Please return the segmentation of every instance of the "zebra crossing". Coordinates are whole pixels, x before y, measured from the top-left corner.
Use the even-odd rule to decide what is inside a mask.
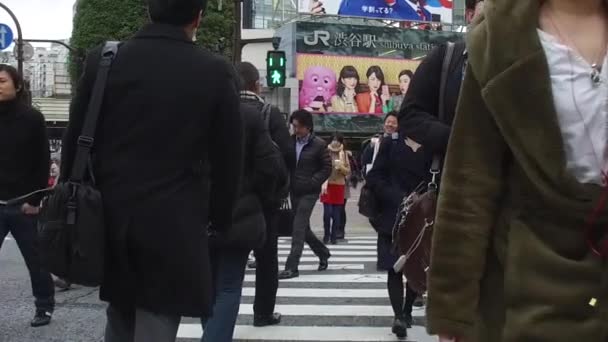
[[[234,341],[273,341],[296,342],[300,341],[321,342],[400,341],[391,331],[393,312],[389,302],[386,287],[386,273],[376,271],[376,235],[350,236],[348,243],[328,246],[332,253],[327,271],[317,272],[318,259],[306,245],[300,266],[300,277],[281,281],[277,297],[276,311],[283,315],[282,323],[276,326],[257,328],[253,327],[253,302],[255,294],[255,270],[247,269],[242,294],[242,302],[236,327]],[[414,308],[414,327],[408,330],[407,342],[429,342],[437,340],[426,334],[424,326],[424,308]],[[178,341],[190,341],[199,340],[202,334],[201,321],[183,319],[178,332]],[[279,243],[279,265],[282,270],[291,246],[290,238],[280,238]]]

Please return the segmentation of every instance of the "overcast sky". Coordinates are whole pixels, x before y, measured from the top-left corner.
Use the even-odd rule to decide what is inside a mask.
[[[24,38],[29,39],[65,39],[71,37],[73,8],[75,0],[0,0],[0,2],[9,7],[17,17],[22,27]],[[5,11],[0,8],[0,23],[4,23],[10,26],[13,30],[16,37],[16,29],[10,17]]]

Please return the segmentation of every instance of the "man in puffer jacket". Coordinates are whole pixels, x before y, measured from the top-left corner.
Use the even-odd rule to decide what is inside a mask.
[[[234,211],[232,227],[228,231],[220,233],[212,233],[211,246],[212,252],[210,253],[215,281],[215,303],[212,317],[203,321],[204,333],[202,342],[231,342],[239,310],[243,280],[247,261],[250,251],[263,245],[266,237],[266,225],[262,204],[275,196],[279,186],[288,176],[286,170],[280,168],[282,161],[282,155],[274,146],[260,113],[253,105],[241,104],[241,111],[245,125],[245,154],[244,167],[240,194]]]
[[[311,113],[305,110],[298,110],[292,114],[291,121],[294,132],[297,166],[291,177],[291,199],[295,215],[293,227],[291,252],[286,262],[284,271],[279,275],[279,279],[287,279],[299,277],[298,266],[303,252],[304,242],[308,244],[319,259],[319,271],[327,270],[328,266],[328,260],[331,256],[328,248],[315,236],[310,227],[310,218],[315,205],[318,201],[322,185],[329,177],[332,171],[332,161],[327,149],[327,143],[322,139],[314,135],[313,128],[313,121]]]

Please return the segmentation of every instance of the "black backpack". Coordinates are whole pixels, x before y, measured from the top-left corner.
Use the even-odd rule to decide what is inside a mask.
[[[95,179],[92,174],[91,151],[94,144],[94,137],[103,99],[106,82],[111,65],[118,51],[119,42],[106,42],[103,48],[100,62],[82,130],[78,140],[72,169],[67,181],[57,184],[52,193],[42,201],[38,229],[39,245],[41,257],[48,271],[72,283],[88,286],[98,286],[102,283],[104,274],[106,229],[104,218],[102,195],[95,185]]]

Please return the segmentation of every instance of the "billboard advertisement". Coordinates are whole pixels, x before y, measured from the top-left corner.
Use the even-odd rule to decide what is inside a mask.
[[[296,76],[299,87],[299,108],[308,110],[314,113],[316,131],[325,132],[339,131],[344,133],[367,132],[375,132],[380,130],[386,113],[399,110],[414,73],[422,59],[438,44],[459,39],[461,35],[449,32],[423,31],[371,26],[313,23],[303,22],[298,24],[296,35]]]
[[[453,0],[299,0],[298,5],[298,9],[300,13],[319,15],[323,14],[344,16],[372,18],[403,21],[433,22],[452,23],[452,18]]]

